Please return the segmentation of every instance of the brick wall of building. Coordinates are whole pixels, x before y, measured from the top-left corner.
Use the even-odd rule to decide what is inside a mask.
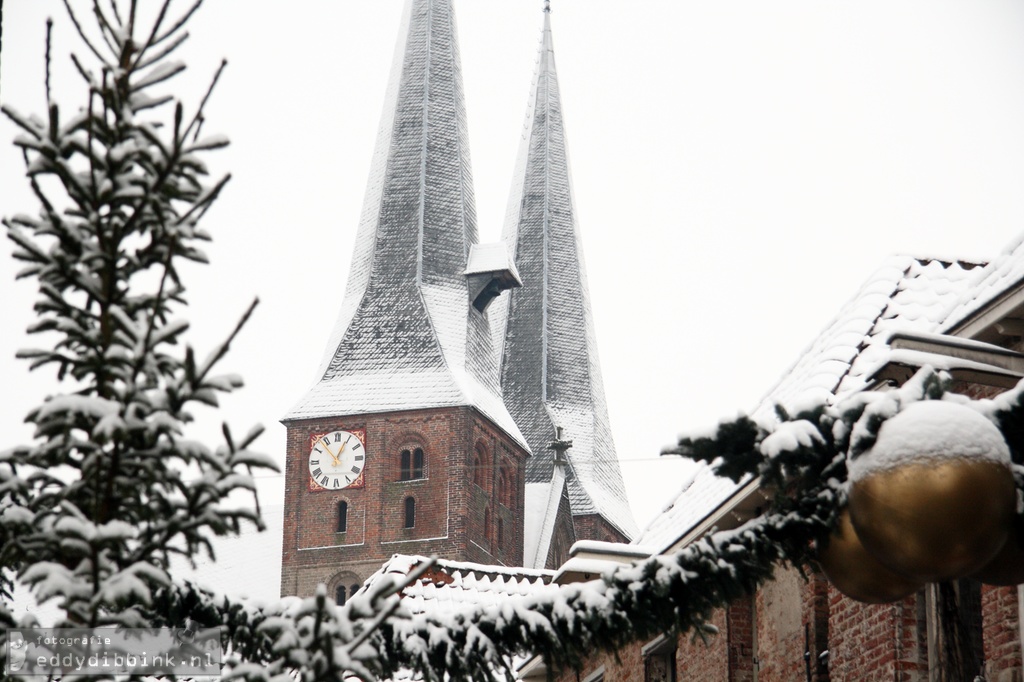
[[[827,656],[821,657],[829,648],[828,636],[829,600],[827,579],[818,574],[808,571],[806,576],[793,568],[781,568],[776,571],[774,580],[764,585],[755,596],[758,682],[779,682],[797,679],[806,680],[809,671],[812,682],[823,682],[829,679]]]
[[[831,679],[837,682],[852,680],[867,682],[922,682],[927,679],[926,625],[924,621],[923,592],[893,604],[875,605],[864,604],[850,599],[829,587],[830,618],[829,667]]]
[[[331,584],[357,576],[361,583],[395,553],[431,555],[490,564],[521,565],[523,558],[522,524],[511,522],[523,515],[526,453],[505,434],[470,408],[448,408],[298,421],[287,424],[285,507],[282,552],[282,594],[310,595],[320,582]],[[360,484],[334,492],[309,487],[308,459],[311,435],[339,429],[365,431],[366,460]],[[419,447],[424,453],[423,477],[401,481],[400,451]],[[348,503],[346,531],[337,532],[338,502]],[[405,527],[405,506],[407,498],[416,500],[413,527]],[[504,472],[504,500],[496,500],[498,476]],[[486,453],[487,465],[475,471],[474,463],[480,453]],[[499,545],[497,534],[500,519],[503,534]]]
[[[626,537],[618,530],[601,516],[597,514],[573,515],[573,521],[576,540],[592,540],[619,543],[627,543],[631,540]]]
[[[703,638],[693,633],[685,633],[679,639],[676,659],[679,680],[692,680],[696,682],[731,682],[729,664],[728,616],[726,609],[718,609],[708,622],[719,630],[716,634],[708,634]]]
[[[586,666],[578,673],[574,671],[565,671],[555,679],[559,682],[577,682],[585,679],[600,669],[604,669],[603,682],[645,682],[644,669],[640,646],[634,646],[620,652],[618,660],[613,654],[605,653],[597,654],[588,661]]]
[[[754,600],[749,598],[735,600],[726,610],[726,631],[723,633],[727,641],[728,671],[728,682],[753,682],[757,665],[756,616]]]
[[[1024,678],[1024,666],[1022,666],[1018,596],[1017,587],[998,587],[983,585],[981,589],[984,638],[985,672],[990,682],[1021,682]]]

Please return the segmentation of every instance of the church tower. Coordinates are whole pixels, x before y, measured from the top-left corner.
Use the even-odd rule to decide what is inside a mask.
[[[458,46],[451,0],[408,0],[342,307],[319,370],[318,381],[282,419],[287,429],[285,512],[281,594],[307,596],[323,581],[340,601],[394,553],[437,555],[444,558],[489,564],[522,565],[527,442],[502,400],[488,308],[503,290],[520,285],[505,245],[477,245],[477,229]]]
[[[627,541],[638,532],[627,499],[610,427],[593,326],[577,216],[570,177],[564,121],[554,57],[549,5],[546,1],[539,58],[503,237],[512,250],[524,286],[496,305],[497,343],[501,359],[501,378],[505,402],[533,452],[526,469],[527,508],[544,511],[527,518],[525,557],[526,567],[558,566],[566,559],[573,540]]]

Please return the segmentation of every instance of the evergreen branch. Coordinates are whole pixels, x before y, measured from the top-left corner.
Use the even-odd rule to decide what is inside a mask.
[[[178,223],[184,223],[193,218],[193,214],[198,210],[198,214],[194,216],[194,221],[198,222],[217,198],[224,187],[230,180],[232,176],[227,173],[223,178],[216,183],[213,187],[195,201],[191,207],[178,219]]]
[[[223,72],[227,65],[227,60],[223,59],[215,73],[192,119],[185,131],[182,139],[187,138],[190,132],[193,132],[193,127],[195,127],[193,140],[198,139],[199,129],[201,123],[203,112]]]
[[[142,60],[146,51],[154,45],[154,40],[166,16],[170,4],[170,0],[164,0],[154,21],[148,36],[137,52],[135,61],[130,68],[133,71],[143,68],[148,64],[159,60],[162,55],[158,55],[144,64]]]
[[[93,12],[96,18],[101,37],[113,55],[119,55],[125,48],[127,44],[121,44],[116,29],[107,18],[103,12],[98,0],[93,0]],[[132,33],[128,32],[128,43],[130,43]]]
[[[225,356],[229,349],[231,344],[240,332],[251,316],[259,302],[259,298],[254,298],[252,302],[243,314],[226,340],[215,348],[202,364],[191,383],[197,386],[202,384],[213,367]]]
[[[150,58],[142,60],[142,51],[139,52],[136,62],[131,67],[134,72],[143,69],[167,57],[189,38],[189,33],[186,32],[174,39],[171,44],[159,51]],[[148,43],[145,47],[149,47]]]
[[[94,55],[101,63],[105,63],[105,60],[101,53],[97,50],[87,36],[72,9],[68,0],[62,0],[66,10],[80,38]]]
[[[46,102],[49,107],[52,100],[50,83],[51,81],[51,56],[52,34],[53,20],[47,17],[46,26],[45,53],[44,59],[45,65],[44,71],[45,75],[44,81]]]
[[[116,21],[120,25],[125,24],[120,15],[119,9],[116,1],[111,1],[111,11]]]
[[[161,43],[181,28],[201,6],[203,0],[197,0],[170,28],[154,40],[149,42],[150,45],[155,46]]]

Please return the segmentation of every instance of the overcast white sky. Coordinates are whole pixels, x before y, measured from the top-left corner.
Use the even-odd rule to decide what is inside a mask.
[[[643,526],[678,485],[680,465],[657,456],[683,430],[703,429],[756,403],[888,254],[901,253],[988,260],[1024,231],[1024,4],[1014,0],[774,0],[552,0],[554,40],[596,326],[613,427],[637,521]],[[214,163],[235,176],[204,224],[216,239],[206,250],[213,263],[191,276],[193,343],[202,354],[229,330],[254,295],[263,301],[223,369],[243,374],[248,387],[226,401],[224,414],[239,431],[258,421],[269,427],[260,448],[283,458],[284,430],[277,421],[310,384],[342,298],[346,268],[330,273],[310,263],[325,252],[348,264],[402,10],[399,0],[292,0],[287,3],[208,0],[195,19],[178,94],[194,105],[222,55],[231,62],[209,112],[206,131],[227,133],[233,144]],[[456,0],[481,240],[500,236],[540,33],[542,0]],[[54,91],[69,110],[83,102],[79,83],[65,67],[74,42],[58,0],[9,0],[5,5],[0,99],[24,112],[42,112],[44,19],[56,18]],[[7,240],[0,248],[0,449],[29,439],[22,416],[52,388],[52,370],[31,377],[13,352],[32,343],[23,330],[32,320],[33,284],[12,282],[16,266]],[[0,122],[0,215],[35,211],[12,140],[13,127]],[[277,503],[281,479],[267,479],[266,503]]]

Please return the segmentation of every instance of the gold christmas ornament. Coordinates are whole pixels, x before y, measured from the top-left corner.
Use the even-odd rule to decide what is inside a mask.
[[[1024,524],[1019,517],[1015,517],[1012,526],[1010,536],[1000,552],[986,565],[982,569],[975,573],[971,577],[986,584],[1000,586],[1010,586],[1024,583]]]
[[[874,448],[850,464],[849,510],[853,526],[866,549],[888,568],[916,580],[928,582],[964,577],[981,569],[993,559],[1007,541],[1017,495],[1009,465],[1009,450],[996,425],[966,405],[944,401],[923,401],[912,404],[882,425]]]
[[[837,528],[830,538],[828,546],[819,553],[819,563],[832,585],[843,594],[858,601],[875,604],[887,603],[900,600],[918,591],[924,584],[896,573],[885,566],[866,550],[857,535],[851,521],[849,510],[844,510],[840,515]]]

